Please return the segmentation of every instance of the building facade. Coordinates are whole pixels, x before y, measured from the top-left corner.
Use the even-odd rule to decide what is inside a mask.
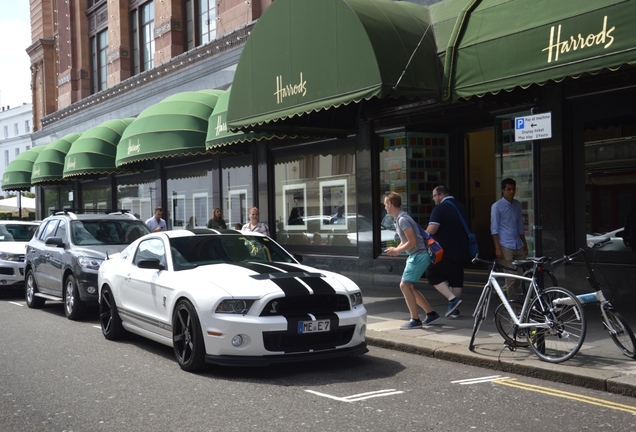
[[[32,141],[30,136],[33,131],[32,128],[32,108],[31,104],[24,104],[17,107],[3,106],[0,115],[0,154],[2,158],[0,165],[0,177],[11,162],[22,153],[30,149],[32,145]]]
[[[37,186],[39,216],[60,208],[102,209],[126,208],[146,219],[157,205],[163,206],[172,229],[206,225],[215,207],[221,208],[229,226],[245,223],[248,209],[257,205],[274,238],[313,266],[340,271],[363,285],[395,286],[405,260],[386,256],[382,249],[395,240],[393,222],[383,213],[383,196],[390,191],[402,193],[408,212],[425,226],[433,205],[431,192],[439,184],[448,184],[454,196],[466,204],[484,256],[494,255],[489,226],[490,206],[500,197],[500,179],[515,178],[532,254],[558,256],[584,244],[597,233],[613,233],[616,241],[593,257],[607,272],[611,284],[630,297],[625,281],[634,277],[636,257],[621,239],[635,195],[636,118],[631,98],[636,92],[634,39],[624,18],[634,11],[634,0],[587,1],[558,7],[546,0],[544,7],[524,14],[525,2],[443,0],[429,5],[383,0],[266,1],[204,0],[123,1],[77,0],[54,2],[32,0],[32,58],[34,147],[45,147],[33,162],[33,175],[29,180],[3,182],[3,189]],[[519,119],[541,122],[549,127],[528,139],[520,134]],[[558,275],[579,282],[576,267]]]

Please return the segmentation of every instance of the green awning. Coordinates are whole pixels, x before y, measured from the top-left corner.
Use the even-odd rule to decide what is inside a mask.
[[[65,159],[66,155],[70,148],[72,143],[81,136],[77,133],[71,133],[50,143],[41,151],[33,165],[31,179],[33,185],[37,184],[57,182],[62,180]]]
[[[623,65],[636,63],[636,33],[633,29],[633,20],[636,15],[636,1],[627,0],[445,0],[430,6],[431,17],[435,24],[435,34],[444,40],[452,24],[453,30],[450,36],[445,57],[445,76],[443,95],[447,100],[479,96],[520,87],[525,88],[533,84],[543,84],[549,80],[559,81],[567,77],[578,77],[585,73],[595,73],[605,69],[616,69]]]
[[[146,109],[126,128],[117,147],[116,160],[115,164],[118,168],[124,165],[142,161],[173,157],[191,156],[205,153],[206,149],[205,143],[209,117],[212,113],[218,98],[224,92],[220,90],[202,90],[194,92],[185,92],[173,95]]]
[[[16,156],[14,160],[9,163],[3,175],[2,186],[2,190],[9,190],[16,191],[29,190],[31,187],[31,178],[33,165],[40,153],[47,146],[36,146]]]
[[[254,126],[374,98],[399,97],[431,99],[440,99],[441,70],[427,8],[413,3],[382,0],[276,0],[266,10],[255,26],[243,49],[234,78],[228,109],[228,127],[232,130],[249,130]]]
[[[64,179],[72,178],[80,176],[100,174],[113,174],[122,172],[115,167],[117,147],[122,135],[128,126],[133,122],[134,118],[127,118],[107,121],[84,132],[71,146],[66,156],[63,174]]]
[[[227,114],[228,104],[231,92],[231,86],[220,96],[208,123],[208,129],[206,141],[206,149],[211,152],[217,152],[223,150],[227,150],[227,147],[240,143],[273,139],[282,139],[287,137],[283,134],[255,133],[233,132],[227,129]]]

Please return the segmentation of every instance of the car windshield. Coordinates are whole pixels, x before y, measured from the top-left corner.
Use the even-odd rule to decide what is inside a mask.
[[[290,255],[275,243],[266,237],[243,235],[200,235],[187,237],[171,238],[170,242],[174,265],[176,270],[180,270],[201,265],[234,262],[294,262]]]
[[[0,227],[0,242],[20,241],[27,242],[31,239],[38,226],[39,225],[19,224],[2,224]]]
[[[151,232],[148,228],[142,221],[132,220],[91,220],[83,221],[77,220],[71,222],[71,233],[73,243],[77,245],[116,245],[129,244],[138,238]]]

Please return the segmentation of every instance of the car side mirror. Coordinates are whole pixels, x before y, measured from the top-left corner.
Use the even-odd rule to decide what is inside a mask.
[[[50,237],[46,239],[45,244],[46,246],[63,247],[64,247],[64,242],[62,238],[58,237]]]
[[[304,262],[303,261],[303,257],[301,255],[297,254],[293,254],[292,256],[300,263]]]
[[[147,259],[142,259],[137,262],[137,266],[140,268],[147,269],[161,270],[165,270],[165,266],[161,263],[159,259],[153,258],[145,258]]]

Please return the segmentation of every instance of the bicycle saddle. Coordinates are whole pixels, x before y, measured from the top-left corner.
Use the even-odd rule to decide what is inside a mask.
[[[517,266],[522,266],[532,264],[532,265],[537,264],[543,264],[551,261],[553,259],[550,257],[543,256],[541,257],[530,257],[523,260],[516,260],[512,262],[512,265]]]

